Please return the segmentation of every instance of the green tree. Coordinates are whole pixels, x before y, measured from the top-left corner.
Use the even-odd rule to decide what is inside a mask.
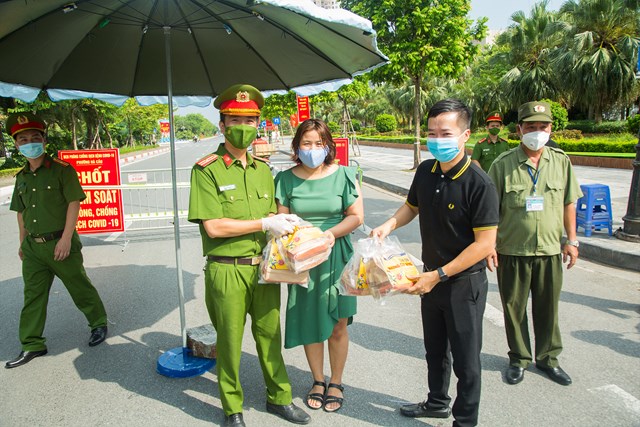
[[[400,84],[410,77],[414,87],[414,119],[415,133],[414,168],[420,164],[420,124],[421,86],[426,75],[455,77],[463,71],[477,51],[477,47],[473,42],[484,37],[486,19],[481,19],[474,26],[472,20],[466,19],[470,9],[470,0],[349,0],[343,2],[342,6],[370,19],[377,34],[378,47],[389,57],[390,63],[373,71],[373,80],[379,82],[386,81]]]
[[[553,118],[552,129],[555,131],[560,131],[565,129],[568,123],[568,113],[566,109],[560,104],[556,102],[549,99],[543,99],[540,101],[544,101],[549,103],[551,108],[551,113]]]
[[[367,75],[362,75],[354,78],[353,82],[340,88],[336,92],[337,96],[342,105],[342,115],[340,121],[341,129],[343,137],[346,137],[352,125],[349,123],[349,119],[352,115],[349,106],[354,104],[359,100],[365,97],[370,93],[371,89],[369,85],[369,80]]]
[[[555,63],[558,72],[573,94],[571,98],[574,103],[589,110],[589,116],[598,123],[602,121],[604,112],[616,104],[632,102],[630,95],[635,84],[635,70],[639,43],[639,21],[640,15],[637,1],[621,0],[568,0],[562,7],[560,12],[564,21],[563,30],[568,36],[568,43],[556,54]]]
[[[201,114],[192,114],[194,113],[183,116],[174,116],[174,126],[180,133],[179,139],[191,139],[194,135],[198,136],[203,135],[212,135],[217,128]]]
[[[295,92],[290,91],[285,94],[273,94],[265,99],[265,103],[261,111],[261,115],[263,118],[271,120],[276,117],[281,118],[281,129],[289,125],[289,119],[291,115],[297,115],[297,101]]]
[[[380,132],[390,132],[396,130],[397,126],[397,122],[395,117],[390,114],[382,114],[377,117],[375,122],[376,128]]]
[[[543,98],[558,99],[560,93],[557,74],[552,67],[551,56],[554,50],[563,42],[564,38],[557,24],[557,14],[547,10],[548,0],[543,0],[533,6],[529,17],[522,11],[515,12],[511,17],[514,23],[498,37],[497,42],[504,50],[494,61],[507,63],[510,68],[503,76],[500,83],[512,108],[516,108],[523,103]]]
[[[473,110],[472,125],[474,129],[485,126],[485,119],[490,113],[498,111],[504,114],[509,110],[511,106],[505,94],[505,89],[500,82],[502,77],[511,68],[503,61],[498,61],[493,58],[499,55],[503,55],[509,50],[507,46],[490,45],[485,46],[468,69],[463,74],[459,80],[453,83],[451,96],[462,100]]]

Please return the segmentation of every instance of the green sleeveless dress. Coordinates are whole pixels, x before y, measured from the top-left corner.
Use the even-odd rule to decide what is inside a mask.
[[[356,314],[356,297],[339,295],[337,286],[342,271],[353,253],[353,247],[349,235],[337,239],[328,260],[310,270],[310,279],[308,289],[298,285],[289,285],[285,327],[285,348],[292,348],[296,346],[322,342],[329,338],[336,323],[342,318],[348,318],[348,323],[352,324],[352,316]],[[276,186],[275,196],[282,206],[288,207],[290,211],[324,231],[343,221],[345,210],[356,201],[358,196],[356,184],[357,180],[355,168],[340,166],[333,174],[316,180],[304,180],[294,175],[291,170],[280,172],[275,178]]]

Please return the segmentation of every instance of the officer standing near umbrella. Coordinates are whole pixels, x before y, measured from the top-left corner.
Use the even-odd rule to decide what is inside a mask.
[[[216,152],[198,161],[192,169],[188,220],[199,224],[203,247],[203,254],[207,259],[205,270],[205,300],[212,323],[217,333],[217,368],[219,389],[227,426],[245,426],[242,413],[243,395],[239,374],[243,332],[247,314],[252,317],[252,333],[255,340],[267,393],[266,410],[296,424],[308,424],[310,416],[292,403],[291,387],[282,355],[280,316],[280,284],[258,284],[260,256],[266,244],[266,230],[278,236],[290,232],[299,218],[294,215],[275,215],[274,183],[269,167],[246,152],[256,137],[260,111],[264,103],[263,95],[253,86],[243,84],[229,87],[216,98],[214,106],[220,110],[220,130],[226,139]]]
[[[494,160],[502,153],[509,150],[508,141],[498,136],[503,126],[503,122],[500,113],[496,112],[489,115],[486,119],[486,128],[488,133],[487,137],[480,139],[474,147],[471,158],[473,162],[482,168],[487,173]]]
[[[86,197],[81,187],[75,170],[67,163],[45,154],[45,122],[39,117],[30,113],[17,113],[9,116],[6,125],[19,151],[28,161],[24,168],[18,172],[9,210],[16,211],[19,228],[20,243],[19,256],[22,261],[22,269],[24,284],[24,304],[20,318],[19,335],[23,350],[17,358],[6,363],[5,368],[14,368],[25,364],[37,357],[48,354],[43,335],[45,325],[49,293],[54,277],[59,277],[69,292],[74,302],[87,318],[91,332],[89,346],[96,346],[105,340],[107,333],[107,314],[98,293],[85,272],[81,251],[82,245],[75,229],[81,203]]]

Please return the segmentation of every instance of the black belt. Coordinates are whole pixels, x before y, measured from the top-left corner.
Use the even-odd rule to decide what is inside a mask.
[[[208,261],[221,263],[226,264],[252,265],[251,266],[259,265],[262,260],[262,256],[248,257],[234,257],[218,256],[208,255],[207,258]]]
[[[61,238],[63,234],[63,230],[62,230],[50,233],[38,234],[29,234],[33,241],[37,243],[44,243]]]

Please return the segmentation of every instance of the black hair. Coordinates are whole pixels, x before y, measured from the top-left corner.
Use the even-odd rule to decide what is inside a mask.
[[[305,133],[313,130],[317,131],[322,140],[323,144],[328,148],[328,152],[324,162],[325,165],[330,165],[333,163],[336,156],[336,146],[331,134],[331,132],[327,124],[321,120],[317,119],[307,119],[300,124],[292,141],[292,160],[301,163],[297,154],[299,150],[301,140]]]
[[[472,114],[471,109],[461,101],[457,99],[445,99],[437,102],[430,109],[427,116],[427,120],[438,116],[443,113],[454,112],[458,113],[458,123],[463,130],[470,129]]]

